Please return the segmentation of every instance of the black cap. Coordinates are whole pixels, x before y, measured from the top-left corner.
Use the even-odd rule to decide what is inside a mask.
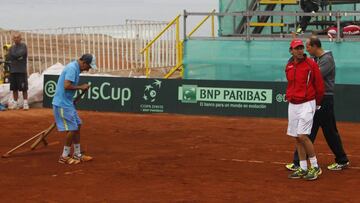
[[[82,55],[80,59],[81,60],[88,64],[92,69],[96,69],[97,68],[96,65],[96,59],[94,55],[88,53],[83,55]]]

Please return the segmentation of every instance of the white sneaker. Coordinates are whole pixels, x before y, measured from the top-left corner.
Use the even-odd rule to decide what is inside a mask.
[[[29,106],[28,103],[24,103],[23,106],[24,111],[25,110],[29,110]]]
[[[8,109],[12,110],[19,109],[18,104],[16,101],[10,101],[8,105]]]

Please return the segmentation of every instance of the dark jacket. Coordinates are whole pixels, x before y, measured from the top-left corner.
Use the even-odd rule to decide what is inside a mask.
[[[13,44],[9,50],[9,60],[11,61],[10,70],[11,73],[27,73],[27,48],[24,42],[19,44]]]
[[[320,105],[324,94],[324,85],[322,77],[320,71],[319,67],[315,61],[309,58],[307,58],[305,54],[305,59],[300,62],[296,64],[292,57],[288,63],[285,70],[288,83],[286,93],[286,99],[291,103],[295,104],[299,104],[316,99],[316,105]]]
[[[325,51],[323,55],[317,58],[315,58],[315,60],[320,68],[321,73],[324,81],[325,87],[325,95],[334,95],[335,79],[335,64],[333,56],[331,51]]]

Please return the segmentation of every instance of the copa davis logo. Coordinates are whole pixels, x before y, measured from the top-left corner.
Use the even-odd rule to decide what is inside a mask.
[[[143,98],[144,100],[152,103],[155,102],[157,97],[160,92],[161,87],[162,83],[160,80],[153,80],[155,81],[150,84],[149,84],[144,87],[144,91]]]
[[[164,107],[162,104],[158,104],[156,103],[161,91],[162,83],[162,81],[156,79],[144,86],[144,90],[142,98],[143,98],[144,103],[142,104],[140,104],[140,110],[143,112],[164,112]]]
[[[101,100],[108,101],[108,100],[116,102],[120,102],[121,106],[124,106],[126,102],[131,100],[132,92],[131,94],[131,89],[126,87],[125,88],[113,86],[112,84],[108,82],[104,82],[99,85],[94,85],[93,86],[91,82],[89,82],[90,87],[88,91],[82,98],[86,98],[88,100]],[[44,90],[45,95],[50,98],[54,97],[56,89],[57,84],[56,81],[50,80],[45,83]],[[74,98],[76,97],[79,92],[80,91],[76,91]]]

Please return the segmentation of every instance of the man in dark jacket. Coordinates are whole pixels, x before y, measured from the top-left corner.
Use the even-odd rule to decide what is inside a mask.
[[[28,96],[27,92],[28,88],[27,71],[27,47],[25,43],[21,42],[22,38],[20,33],[15,33],[13,36],[13,40],[14,44],[10,48],[8,55],[11,62],[10,69],[10,90],[13,91],[13,100],[9,104],[9,109],[19,109],[18,102],[18,91],[22,91],[23,95],[23,110],[29,110],[28,100]]]
[[[318,37],[313,36],[308,39],[306,44],[306,48],[310,55],[314,56],[320,68],[322,76],[324,80],[325,88],[325,94],[321,106],[320,110],[316,111],[314,118],[314,122],[312,128],[311,133],[309,137],[312,142],[314,142],[318,131],[320,126],[321,127],[325,138],[331,150],[335,156],[335,162],[327,167],[330,170],[341,170],[349,166],[349,161],[343,147],[341,139],[336,125],[336,121],[334,113],[334,97],[335,75],[335,64],[334,59],[330,51],[324,51],[322,48],[321,42]],[[286,167],[290,170],[296,170],[299,166],[299,159],[297,151],[295,151],[293,163],[287,164]]]

